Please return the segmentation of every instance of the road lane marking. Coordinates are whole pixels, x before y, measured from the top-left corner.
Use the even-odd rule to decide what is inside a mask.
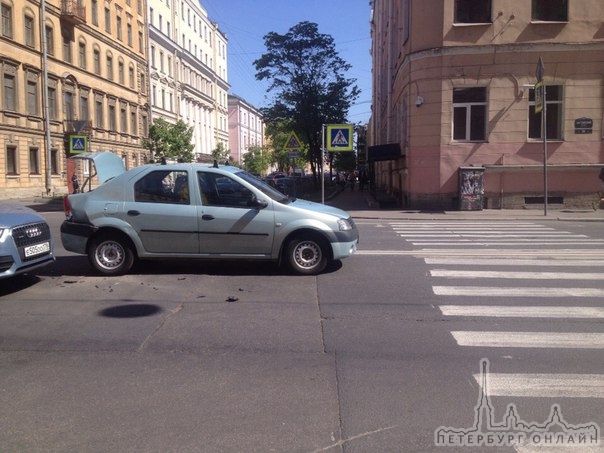
[[[576,267],[591,267],[589,268],[604,266],[604,260],[587,260],[583,259],[579,260],[526,259],[520,259],[506,258],[502,259],[484,258],[476,258],[472,259],[464,258],[452,258],[445,257],[441,258],[424,258],[425,264],[446,265],[450,265],[487,266],[553,266]]]
[[[489,396],[531,397],[560,398],[604,398],[604,375],[592,374],[539,374],[533,373],[525,374],[488,373],[488,390]],[[474,374],[474,378],[480,386],[482,378],[482,374]]]
[[[604,273],[559,272],[521,272],[503,271],[457,270],[435,269],[430,271],[431,276],[435,277],[456,278],[486,278],[509,279],[549,280],[604,280]]]
[[[434,295],[447,296],[461,296],[484,297],[549,297],[604,297],[604,289],[596,288],[588,288],[536,287],[518,287],[514,288],[498,287],[458,286],[433,286]]]
[[[557,332],[510,332],[488,331],[451,331],[452,334],[459,346],[480,347],[507,348],[551,348],[574,349],[604,349],[604,334],[598,333],[589,333],[581,332],[577,333]]]
[[[604,318],[604,307],[582,307],[560,306],[500,306],[474,305],[470,306],[464,305],[439,305],[438,307],[444,316],[477,317],[508,317],[531,318],[574,318],[599,319]]]

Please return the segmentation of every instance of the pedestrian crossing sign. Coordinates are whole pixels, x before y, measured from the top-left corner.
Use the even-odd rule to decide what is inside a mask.
[[[70,145],[69,150],[71,154],[77,154],[84,153],[88,151],[88,136],[84,135],[71,135],[69,143]]]
[[[295,133],[296,132],[292,131],[286,142],[284,149],[292,151],[296,150],[300,150],[302,149],[302,145],[299,139]]]
[[[353,151],[353,124],[334,124],[332,125],[327,125],[327,151],[335,152],[338,151]]]

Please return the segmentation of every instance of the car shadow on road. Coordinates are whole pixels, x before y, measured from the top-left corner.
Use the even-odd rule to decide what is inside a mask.
[[[156,260],[142,260],[136,262],[128,275],[177,275],[184,274],[222,276],[289,276],[293,275],[287,268],[276,263],[267,261],[223,261],[196,259],[160,259]],[[87,276],[94,277],[103,276],[90,265],[86,256],[64,256],[57,258],[54,264],[38,271],[37,275],[50,277],[65,276]],[[323,274],[335,272],[343,266],[339,260],[328,264]]]
[[[17,276],[16,276],[2,280],[2,284],[0,286],[0,297],[6,296],[24,290],[33,286],[39,283],[42,279],[38,275],[28,274],[22,274]]]

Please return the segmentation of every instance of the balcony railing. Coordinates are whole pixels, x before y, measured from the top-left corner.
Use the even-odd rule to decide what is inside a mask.
[[[70,23],[75,25],[82,24],[86,23],[86,9],[84,5],[79,4],[78,0],[62,0],[61,14],[61,18],[66,21]]]

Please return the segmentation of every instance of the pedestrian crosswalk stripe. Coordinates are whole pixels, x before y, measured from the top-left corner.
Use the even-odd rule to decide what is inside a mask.
[[[435,269],[430,271],[431,276],[435,277],[456,278],[483,278],[518,279],[543,280],[604,280],[604,273],[591,273],[569,272],[513,272],[505,271],[455,270]]]
[[[582,349],[604,349],[604,334],[600,333],[589,333],[581,332],[577,333],[559,332],[511,332],[489,331],[453,331],[452,334],[459,346],[479,347],[506,348],[543,348]]]
[[[438,308],[444,316],[477,317],[494,317],[498,318],[505,317],[532,318],[559,318],[568,319],[572,318],[599,319],[604,318],[604,307],[584,307],[562,306],[501,306],[479,305],[439,305]]]
[[[433,290],[436,295],[447,296],[497,297],[598,297],[604,297],[604,289],[596,288],[575,288],[553,287],[517,287],[513,288],[501,287],[460,286],[459,286],[433,286]]]
[[[604,375],[594,374],[539,374],[533,373],[517,374],[488,373],[488,386],[489,396],[534,397],[562,398],[566,397],[579,398],[604,398]],[[480,386],[482,375],[474,373],[474,378]]]
[[[440,242],[418,241],[412,241],[412,244],[418,246],[455,246],[457,245],[466,247],[470,244],[474,246],[517,246],[521,243],[526,243],[532,245],[548,245],[550,246],[558,244],[567,246],[572,245],[583,245],[591,247],[604,245],[604,240],[595,240],[591,239],[579,240],[552,240],[518,239],[514,241],[504,240],[500,241],[496,240],[484,241],[479,241],[467,239],[460,239],[454,242]]]
[[[568,267],[599,267],[604,266],[604,260],[585,259],[577,260],[531,259],[503,258],[504,259],[486,258],[456,258],[441,257],[437,258],[424,258],[425,264],[445,265],[482,266],[550,266],[557,267],[561,266]]]

